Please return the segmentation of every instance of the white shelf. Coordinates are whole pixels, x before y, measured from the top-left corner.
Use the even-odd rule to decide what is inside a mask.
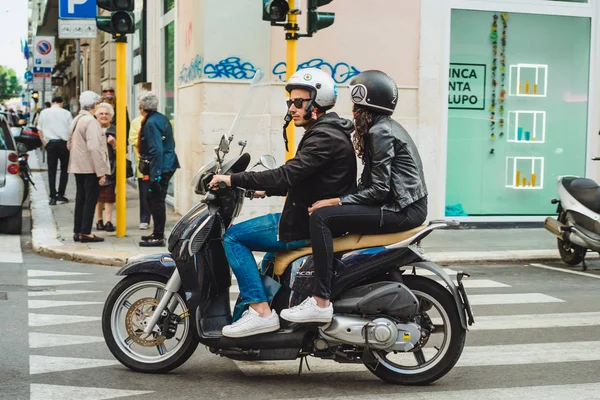
[[[508,112],[507,142],[523,144],[540,144],[545,143],[546,125],[546,111],[515,110]]]
[[[512,157],[510,156],[506,158],[506,175],[505,187],[516,190],[539,190],[543,189],[544,175],[544,157]]]
[[[548,65],[540,64],[515,64],[509,66],[509,96],[524,97],[547,97],[548,77]]]

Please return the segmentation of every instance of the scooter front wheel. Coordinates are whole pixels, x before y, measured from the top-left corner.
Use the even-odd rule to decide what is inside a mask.
[[[118,283],[108,296],[102,315],[102,327],[105,341],[111,352],[120,363],[134,371],[148,373],[164,373],[179,367],[193,354],[199,343],[194,321],[189,315],[183,292],[174,294],[168,307],[172,312],[160,319],[150,334],[145,334],[144,329],[165,292],[167,279],[162,276],[147,274],[129,276]],[[164,320],[175,315],[181,316],[170,321]]]

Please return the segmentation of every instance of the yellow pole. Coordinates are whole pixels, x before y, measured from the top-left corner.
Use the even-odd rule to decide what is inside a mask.
[[[295,72],[297,65],[296,53],[297,49],[297,15],[290,12],[288,15],[288,27],[292,29],[286,29],[286,81],[288,81]],[[287,126],[286,132],[289,144],[285,159],[286,161],[294,157],[295,151],[295,126],[293,122]],[[295,0],[288,0],[288,4],[291,11],[295,9]]]
[[[125,41],[116,41],[116,96],[117,102],[116,106],[117,124],[117,132],[116,137],[117,141],[116,156],[116,237],[122,237],[126,235],[126,154],[127,150],[126,113],[127,96],[126,87],[127,82],[126,67],[126,49],[127,45]]]

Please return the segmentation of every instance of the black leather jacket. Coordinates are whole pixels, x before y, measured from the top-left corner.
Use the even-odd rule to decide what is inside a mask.
[[[355,193],[341,197],[342,204],[361,204],[381,206],[382,209],[397,212],[427,195],[421,159],[416,146],[407,131],[397,122],[388,116],[381,115],[374,118],[374,123],[367,136],[367,147],[365,145],[366,161],[358,189]]]
[[[269,171],[236,173],[231,176],[231,186],[257,190],[265,190],[269,196],[278,195],[287,196],[279,224],[279,239],[287,242],[310,238],[308,208],[318,200],[338,197],[355,191],[357,170],[356,158],[350,137],[354,129],[352,121],[341,118],[335,113],[328,113],[320,118],[306,130],[299,144],[295,157],[289,160],[281,167]]]

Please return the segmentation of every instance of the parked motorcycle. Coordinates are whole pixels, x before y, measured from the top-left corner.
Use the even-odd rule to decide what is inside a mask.
[[[574,266],[582,263],[584,272],[587,268],[585,257],[588,251],[600,252],[600,186],[592,179],[569,176],[558,177],[557,188],[559,198],[551,200],[551,204],[557,204],[558,219],[550,217],[546,218],[544,225],[547,230],[557,236],[558,249],[562,260],[566,263]],[[593,157],[594,161],[600,160],[600,157]]]
[[[473,322],[473,316],[462,280],[468,273],[458,272],[455,283],[440,266],[427,260],[418,244],[434,230],[451,225],[453,221],[433,221],[427,225],[403,233],[380,235],[348,235],[335,240],[336,274],[332,283],[333,320],[326,325],[289,323],[283,319],[281,329],[275,332],[240,338],[223,337],[221,329],[232,322],[229,291],[231,275],[222,242],[224,231],[240,213],[245,197],[253,196],[251,192],[222,185],[214,192],[208,185],[214,174],[230,174],[245,171],[250,163],[250,154],[244,153],[224,162],[234,136],[224,137],[216,151],[216,160],[201,168],[191,183],[195,192],[205,198],[187,212],[175,226],[168,240],[168,253],[141,257],[132,261],[116,274],[126,277],[116,285],[107,298],[102,315],[103,334],[110,351],[125,366],[137,372],[164,373],[180,366],[193,354],[199,343],[208,347],[212,353],[235,360],[255,361],[300,359],[300,364],[308,356],[344,363],[360,363],[382,380],[393,383],[418,385],[431,383],[448,373],[461,356],[468,328]],[[267,272],[281,286],[270,305],[277,311],[289,307],[292,287],[299,266],[309,261],[312,249],[308,247],[276,255]],[[414,274],[418,268],[432,271],[442,283]],[[264,155],[259,163],[268,169],[275,160]]]

